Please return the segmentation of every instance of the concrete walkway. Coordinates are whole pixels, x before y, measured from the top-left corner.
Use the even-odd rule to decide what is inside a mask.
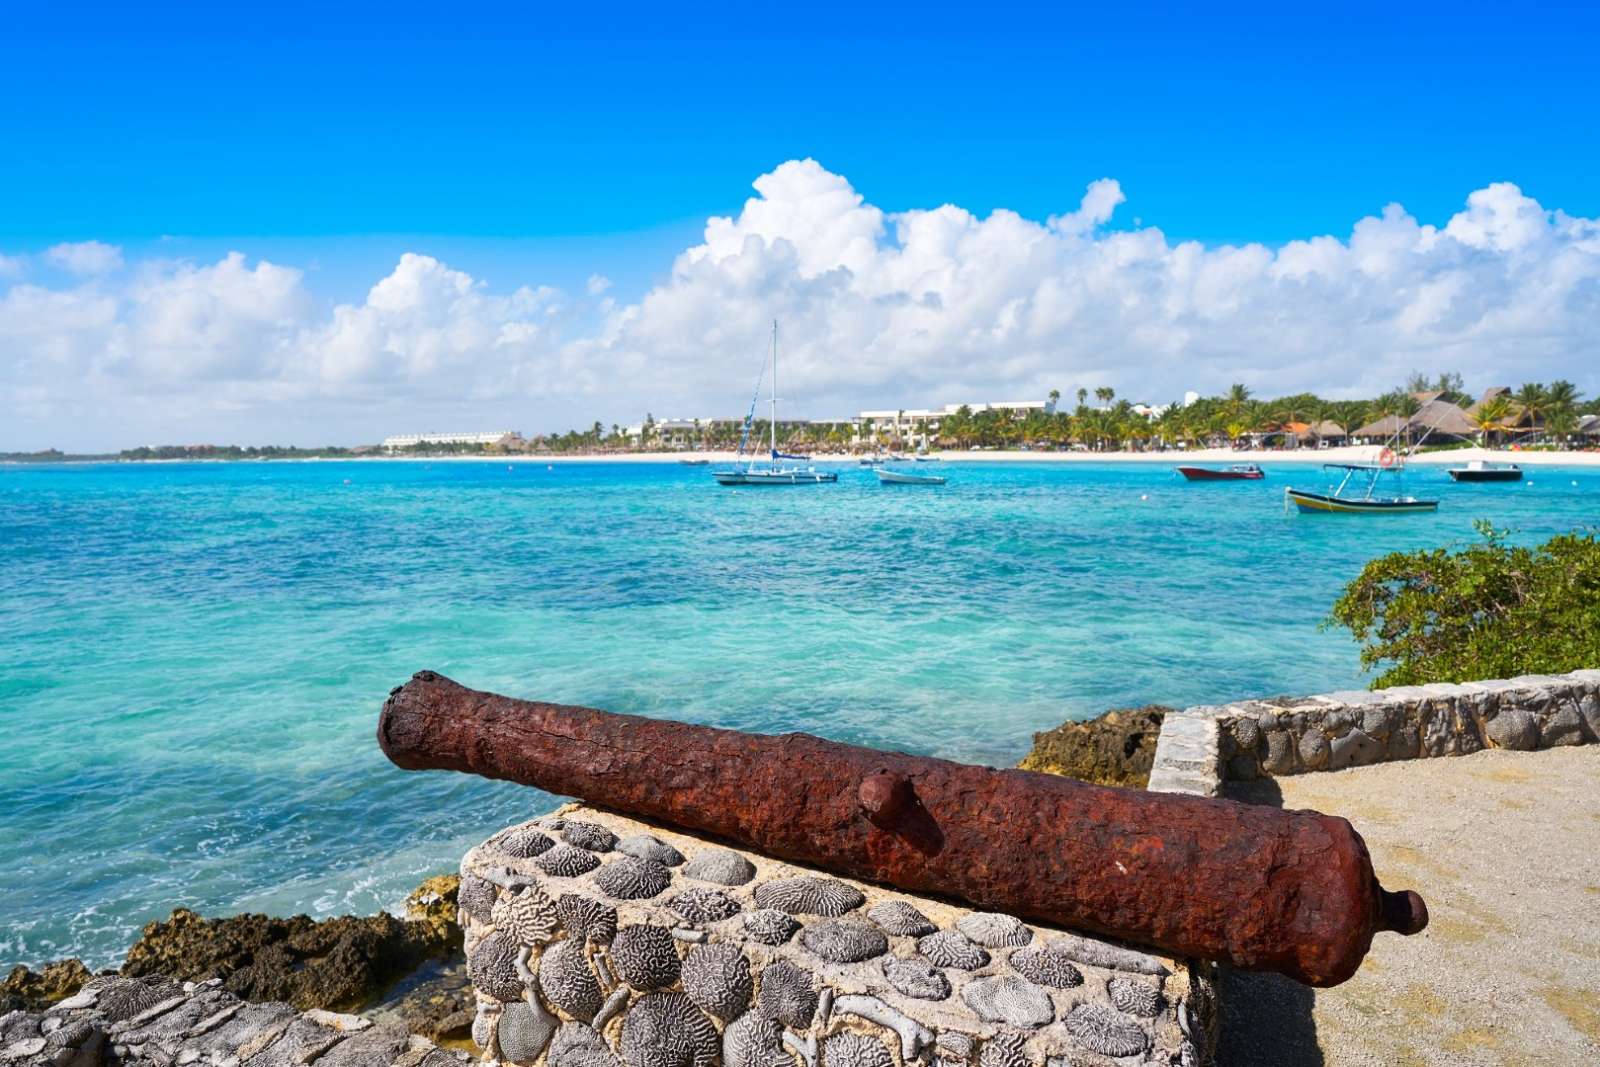
[[[1230,972],[1223,976],[1220,1067],[1454,1067],[1460,1065],[1600,1064],[1600,745],[1533,752],[1487,751],[1469,757],[1409,761],[1228,787],[1236,798],[1345,816],[1364,835],[1381,881],[1390,889],[1416,888],[1427,899],[1431,914],[1430,929],[1412,939],[1380,934],[1359,974],[1339,988],[1315,991],[1269,976]]]

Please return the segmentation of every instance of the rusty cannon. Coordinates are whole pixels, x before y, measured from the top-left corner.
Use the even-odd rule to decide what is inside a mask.
[[[771,736],[522,700],[472,690],[427,670],[392,692],[381,713],[377,740],[399,768],[458,770],[520,783],[749,847],[777,857],[917,893],[958,897],[980,907],[1144,944],[1177,956],[1227,961],[1242,968],[1277,972],[1314,986],[1335,985],[1353,976],[1377,931],[1418,932],[1427,924],[1427,908],[1415,892],[1389,892],[1379,885],[1361,836],[1342,818],[1206,798],[1096,786],[1047,774],[987,768],[848,745],[803,734]]]

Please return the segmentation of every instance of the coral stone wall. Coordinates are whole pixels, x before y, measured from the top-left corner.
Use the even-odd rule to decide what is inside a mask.
[[[1225,705],[1196,707],[1165,717],[1151,778],[1151,788],[1215,793],[1219,782],[1338,769],[1394,760],[1469,754],[1487,748],[1525,750],[1600,742],[1600,671],[1586,670],[1558,676],[1525,676],[1512,679],[1341,692],[1307,697],[1241,701]]]
[[[489,1059],[525,1067],[894,1067],[1108,1067],[1112,1064],[1195,1067],[1211,1062],[1216,1002],[1204,968],[1103,941],[846,880],[593,809],[574,806],[495,835],[463,859],[459,909],[478,1006],[474,1037]]]

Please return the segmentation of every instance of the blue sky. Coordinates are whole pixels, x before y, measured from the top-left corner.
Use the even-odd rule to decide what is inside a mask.
[[[1091,181],[1114,178],[1127,202],[1099,224],[1102,234],[1157,229],[1171,242],[1278,247],[1327,233],[1348,242],[1354,224],[1396,202],[1421,223],[1443,226],[1475,191],[1510,181],[1542,211],[1600,217],[1600,79],[1594,57],[1600,22],[1593,5],[1501,8],[1350,6],[1290,11],[1277,6],[1122,5],[1113,10],[1018,6],[713,5],[682,11],[657,5],[548,9],[519,5],[12,5],[0,38],[0,254],[16,284],[65,289],[46,252],[64,241],[115,244],[125,274],[151,262],[217,263],[230,251],[292,267],[323,312],[363,298],[406,252],[426,253],[499,294],[525,286],[581,291],[590,275],[604,275],[612,300],[637,301],[669,282],[675,256],[701,242],[709,215],[738,216],[756,178],[791,160],[814,159],[887,217],[953,203],[980,220],[1001,208],[1038,222],[1075,210]],[[825,394],[829,401],[892,399],[871,382]],[[1075,361],[1056,377],[1115,377],[1116,368]],[[984,382],[946,376],[918,384],[919,395]],[[1461,337],[1413,358],[1463,361]],[[593,308],[570,319],[564,342],[607,312]],[[992,387],[1035,385],[1033,378],[996,376]],[[284,424],[262,409],[261,432]],[[1196,385],[1224,372],[1198,367]]]
[[[1590,216],[1600,211],[1599,24],[1593,5],[1485,9],[1256,5],[1211,12],[1189,5],[1072,9],[1050,6],[721,5],[685,15],[661,6],[345,5],[266,5],[13,5],[0,44],[0,89],[6,133],[0,148],[0,236],[12,242],[202,236],[401,234],[514,237],[630,232],[689,222],[737,207],[753,177],[785,159],[813,156],[890,211],[953,202],[980,213],[1003,205],[1035,218],[1060,210],[1090,179],[1116,175],[1146,220],[1175,235],[1211,241],[1278,240],[1342,228],[1393,199],[1425,217],[1453,211],[1465,191],[1510,178],[1538,200]]]

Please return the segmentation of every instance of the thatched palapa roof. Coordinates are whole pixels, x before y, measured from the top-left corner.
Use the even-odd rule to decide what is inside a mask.
[[[1360,437],[1389,437],[1394,436],[1404,431],[1407,425],[1406,420],[1396,415],[1387,415],[1353,431],[1349,436]]]
[[[1408,427],[1414,430],[1422,430],[1456,436],[1469,436],[1477,432],[1477,426],[1458,405],[1437,398],[1427,402],[1408,421]]]
[[[1348,436],[1346,430],[1337,423],[1330,420],[1323,420],[1310,426],[1309,430],[1312,436],[1319,438],[1342,438]]]

